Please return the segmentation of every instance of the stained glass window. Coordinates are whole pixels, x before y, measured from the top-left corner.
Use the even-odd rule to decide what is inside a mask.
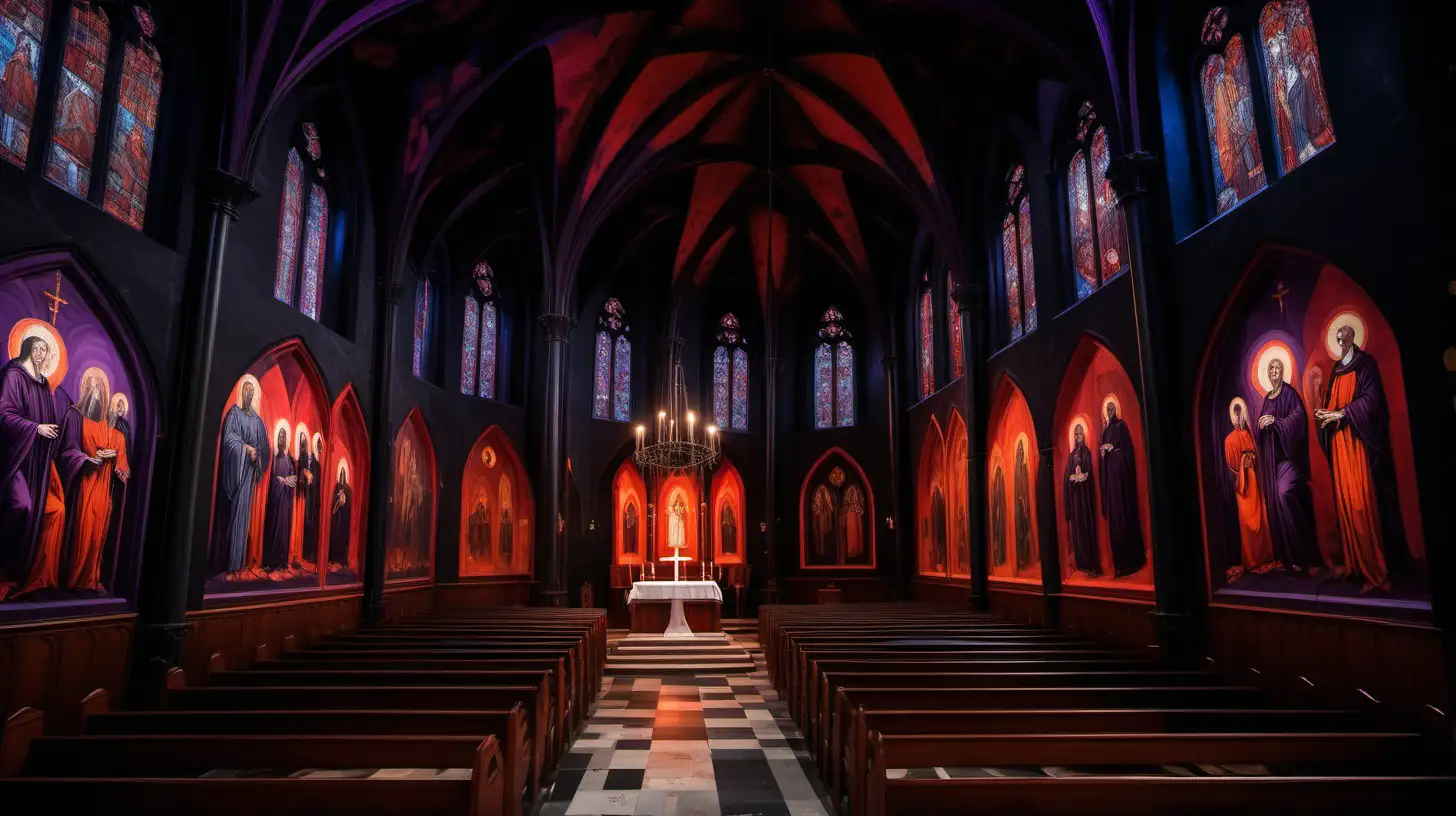
[[[1079,150],[1074,154],[1068,170],[1068,188],[1071,240],[1074,256],[1077,295],[1079,299],[1090,295],[1098,286],[1098,277],[1090,198],[1089,193],[1085,154]]]
[[[474,396],[476,391],[477,348],[480,324],[480,306],[473,297],[467,295],[464,299],[464,320],[462,336],[462,357],[460,377],[460,391],[464,394]]]
[[[39,84],[49,7],[47,0],[0,0],[0,62],[3,66],[3,81],[0,85],[0,155],[17,165],[25,167]]]
[[[1247,59],[1241,36],[1235,34],[1228,42],[1221,54],[1215,53],[1206,60],[1202,74],[1202,97],[1208,137],[1216,212],[1221,214],[1263,188],[1266,181],[1254,112]]]
[[[1018,207],[1018,227],[1020,250],[1020,261],[1022,284],[1022,305],[1024,313],[1025,330],[1029,332],[1037,329],[1037,314],[1035,270],[1030,215],[1030,202],[1028,196],[1023,196]]]
[[[285,175],[282,208],[280,218],[279,239],[274,295],[281,302],[292,304],[297,255],[302,216],[303,166],[298,151],[292,148],[288,154]]]
[[[497,307],[494,302],[485,302],[481,307],[480,358],[478,396],[492,400],[496,398],[498,340],[500,331]]]
[[[1289,172],[1335,141],[1316,40],[1309,8],[1305,0],[1278,0],[1267,4],[1259,17],[1259,32],[1263,47],[1266,83],[1272,110],[1281,171]]]
[[[415,377],[424,378],[425,360],[429,338],[430,283],[428,279],[421,278],[417,280],[413,327],[412,369]]]
[[[713,392],[714,420],[720,429],[746,430],[748,422],[748,383],[749,367],[746,343],[739,320],[730,312],[720,318],[713,359],[714,379]]]
[[[1002,221],[1002,259],[1007,305],[1009,336],[1013,341],[1036,328],[1036,290],[1032,244],[1029,192],[1026,187],[1024,166],[1016,165],[1007,174],[1007,210]]]
[[[630,420],[631,341],[628,336],[631,327],[626,323],[625,310],[619,299],[611,298],[604,304],[599,318],[595,352],[593,416],[600,419],[612,419],[625,422]]]
[[[1082,104],[1077,132],[1078,146],[1068,166],[1067,185],[1069,208],[1069,235],[1072,248],[1078,299],[1085,297],[1108,280],[1126,269],[1128,262],[1126,230],[1118,199],[1107,176],[1111,157],[1109,138],[1106,128],[1096,124],[1096,114],[1089,103]]]
[[[822,316],[818,335],[821,341],[814,350],[814,408],[816,428],[845,427],[853,426],[855,421],[854,394],[854,359],[851,333],[843,325],[843,316],[837,308],[830,306]]]
[[[299,306],[300,312],[317,321],[323,293],[322,275],[327,247],[328,204],[325,189],[318,184],[311,184],[306,221],[302,254],[301,287]]]
[[[1110,152],[1106,128],[1100,127],[1093,132],[1091,168],[1095,195],[1099,253],[1101,265],[1101,282],[1105,282],[1126,268],[1127,257],[1125,228],[1118,200],[1106,176],[1110,163]]]
[[[126,43],[121,76],[119,101],[115,114],[115,125],[108,164],[107,183],[103,204],[106,211],[135,228],[140,229],[144,223],[157,114],[162,82],[162,70],[159,58],[151,44],[144,40],[139,43]]]
[[[1021,337],[1023,332],[1018,254],[1017,224],[1015,216],[1009,213],[1003,218],[1002,235],[1002,254],[1008,315],[1011,341]]]
[[[747,428],[748,420],[748,393],[749,389],[748,380],[749,370],[748,353],[741,345],[733,350],[733,373],[732,384],[733,398],[732,403],[732,428],[742,430]]]
[[[45,172],[47,178],[78,197],[86,198],[90,189],[92,164],[95,157],[95,139],[101,114],[101,101],[105,82],[110,41],[110,25],[105,13],[83,1],[73,5],[57,95],[55,122]]]
[[[922,399],[929,396],[935,391],[934,352],[934,314],[931,288],[926,280],[922,285],[919,310],[919,344],[921,395]]]
[[[953,379],[963,376],[965,368],[964,360],[963,331],[959,305],[954,296],[948,295],[947,302],[947,320],[951,346],[952,365]],[[953,284],[948,275],[947,286],[948,293],[953,289]]]
[[[730,352],[726,346],[716,346],[713,356],[713,393],[714,421],[719,427],[724,428],[730,427],[731,416],[730,369]]]

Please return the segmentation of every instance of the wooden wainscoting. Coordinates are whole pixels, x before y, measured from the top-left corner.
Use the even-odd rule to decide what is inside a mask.
[[[384,596],[383,621],[395,621],[425,614],[433,610],[435,597],[433,584],[424,583],[411,585],[392,587],[386,584]]]
[[[1002,583],[990,583],[988,587],[988,601],[992,612],[1006,619],[1038,626],[1047,626],[1047,598],[1040,586]]]
[[[1127,649],[1138,651],[1156,651],[1157,636],[1151,613],[1154,609],[1154,603],[1150,592],[1147,598],[1104,597],[1089,595],[1063,593],[1059,598],[1060,625],[1063,630]]]
[[[353,629],[358,626],[362,610],[362,595],[358,592],[297,599],[272,603],[199,610],[188,613],[187,618],[190,628],[184,637],[182,648],[182,662],[189,684],[196,685],[204,683],[211,655],[221,654],[224,667],[228,669],[246,668],[256,660],[260,647],[267,656],[279,654],[285,637],[293,635],[300,646],[309,645],[324,634]]]
[[[946,604],[963,604],[968,602],[969,592],[968,579],[954,579],[918,577],[910,581],[910,597],[913,601]]]
[[[432,610],[443,612],[461,611],[479,607],[525,605],[530,604],[533,581],[527,577],[513,577],[502,579],[495,579],[434,585]]]
[[[1425,716],[1428,705],[1449,713],[1448,681],[1445,675],[1440,631],[1426,626],[1238,606],[1212,605],[1208,610],[1210,654],[1220,671],[1238,682],[1256,682],[1288,702],[1348,707],[1377,705],[1359,691],[1364,690],[1394,715]]]
[[[135,614],[31,623],[0,627],[0,716],[7,717],[20,707],[31,706],[44,712],[46,732],[52,734],[73,734],[79,729],[79,705],[83,697],[96,688],[105,688],[114,699],[123,696],[133,645]]]
[[[822,577],[801,575],[778,580],[779,602],[789,604],[814,604],[818,602],[818,590],[833,585],[842,591],[840,600],[845,603],[864,602],[884,602],[890,600],[889,580],[881,577]]]

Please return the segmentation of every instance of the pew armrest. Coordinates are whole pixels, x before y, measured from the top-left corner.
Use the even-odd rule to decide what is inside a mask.
[[[42,712],[32,707],[22,707],[5,720],[3,731],[0,735],[0,778],[12,778],[20,775],[29,752],[32,741],[41,737],[44,729],[44,725]]]
[[[853,811],[868,816],[885,816],[886,775],[884,746],[879,731],[872,731],[867,736],[867,756],[864,768],[866,775],[864,806]]]
[[[494,736],[488,736],[477,746],[471,781],[470,812],[471,816],[493,816],[500,811],[500,807],[504,800],[504,776],[502,772],[503,766],[499,742]]]

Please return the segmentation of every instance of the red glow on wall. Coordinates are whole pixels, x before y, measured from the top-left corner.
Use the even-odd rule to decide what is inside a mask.
[[[713,545],[715,563],[726,564],[744,563],[746,552],[746,504],[743,481],[738,471],[729,460],[724,459],[713,475],[710,488],[711,502],[708,522]],[[731,541],[726,537],[731,533]]]
[[[878,60],[872,57],[843,53],[807,55],[794,61],[834,82],[848,93],[886,128],[916,168],[929,187],[934,188],[935,182],[925,150],[903,103],[891,84]]]
[[[491,426],[477,438],[466,461],[461,481],[459,571],[461,577],[492,575],[530,575],[533,570],[533,543],[528,532],[534,521],[534,506],[528,474],[509,439],[499,426]],[[511,553],[507,558],[501,547],[504,512],[508,507],[511,514],[510,524],[512,531]],[[484,523],[475,515],[482,511]]]
[[[612,532],[614,564],[643,564],[648,556],[647,534],[648,516],[647,490],[640,472],[629,457],[624,460],[613,479],[613,528]]]
[[[1038,584],[1042,582],[1038,512],[1038,481],[1041,455],[1032,415],[1022,392],[1009,378],[1003,376],[993,397],[989,415],[987,446],[990,452],[986,463],[988,562],[991,578]],[[1017,456],[1018,441],[1025,452],[1028,490],[1021,500],[1027,504],[1024,509],[1019,507],[1016,487],[1018,463]],[[1028,521],[1031,559],[1018,558],[1017,542],[1019,513],[1023,522]],[[997,474],[998,467],[1000,471],[999,492]]]

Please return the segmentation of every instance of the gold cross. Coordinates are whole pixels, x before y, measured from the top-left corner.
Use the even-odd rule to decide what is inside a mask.
[[[64,305],[68,305],[68,301],[62,298],[61,293],[61,272],[57,270],[56,277],[55,291],[53,292],[42,290],[42,294],[44,298],[51,302],[49,308],[51,315],[50,325],[55,326],[59,309]]]
[[[1284,307],[1283,298],[1291,293],[1285,286],[1284,281],[1279,281],[1276,285],[1274,294],[1270,296],[1278,301],[1281,317],[1284,313]]]

